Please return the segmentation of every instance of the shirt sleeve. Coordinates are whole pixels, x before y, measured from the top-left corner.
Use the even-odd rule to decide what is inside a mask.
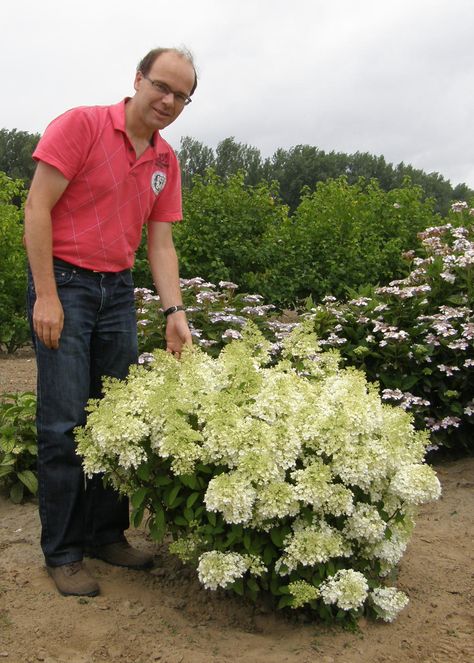
[[[33,158],[37,161],[42,161],[56,168],[70,181],[79,173],[84,164],[90,149],[91,142],[93,138],[91,128],[85,108],[81,107],[67,111],[51,122],[46,129],[33,154]]]
[[[182,204],[181,181],[181,173],[177,157],[171,147],[169,147],[170,156],[169,157],[169,163],[166,174],[166,183],[164,187],[157,197],[149,216],[149,221],[157,222],[172,222],[182,220]]]

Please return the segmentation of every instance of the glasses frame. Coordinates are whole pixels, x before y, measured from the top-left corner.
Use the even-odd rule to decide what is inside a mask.
[[[165,83],[159,80],[155,80],[140,72],[143,78],[150,82],[150,84],[154,87],[155,91],[159,92],[162,96],[166,96],[172,94],[175,102],[184,107],[188,105],[192,102],[192,98],[188,95],[182,92],[178,92],[173,90]]]

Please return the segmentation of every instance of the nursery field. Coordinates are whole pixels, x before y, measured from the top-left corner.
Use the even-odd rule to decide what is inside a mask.
[[[16,506],[0,496],[0,658],[14,663],[59,662],[199,663],[233,661],[248,663],[318,662],[327,663],[389,662],[462,663],[474,660],[474,552],[472,546],[474,534],[474,457],[435,465],[443,490],[441,498],[420,508],[416,529],[401,563],[397,586],[410,597],[410,603],[392,624],[362,620],[355,632],[269,611],[264,605],[254,606],[234,596],[204,590],[196,576],[149,539],[143,530],[131,530],[128,537],[136,546],[156,551],[156,566],[149,572],[134,572],[109,566],[97,560],[88,560],[88,565],[101,584],[102,594],[94,599],[63,598],[57,594],[44,568],[39,543],[39,523],[35,501]],[[0,357],[0,391],[24,391],[35,389],[34,359],[27,350],[14,357]]]

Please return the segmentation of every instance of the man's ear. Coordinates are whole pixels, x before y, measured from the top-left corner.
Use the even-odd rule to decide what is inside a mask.
[[[143,80],[143,74],[139,71],[137,71],[135,76],[134,83],[134,87],[135,91],[138,91],[140,81]]]

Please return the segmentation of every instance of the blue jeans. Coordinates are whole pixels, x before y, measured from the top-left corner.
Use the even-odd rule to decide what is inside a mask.
[[[125,377],[131,364],[137,361],[137,338],[133,283],[130,270],[116,273],[99,273],[81,269],[55,259],[55,275],[59,296],[64,312],[64,327],[61,334],[59,350],[48,349],[33,335],[38,370],[37,405],[39,505],[42,528],[41,543],[46,562],[50,566],[57,566],[81,560],[85,548],[104,545],[124,539],[123,531],[129,527],[128,500],[109,487],[104,487],[101,475],[85,481],[80,458],[77,454],[73,431],[74,427],[84,425],[86,420],[85,406],[89,398],[100,398],[103,376]],[[29,273],[28,302],[30,325],[36,295],[32,278]]]

